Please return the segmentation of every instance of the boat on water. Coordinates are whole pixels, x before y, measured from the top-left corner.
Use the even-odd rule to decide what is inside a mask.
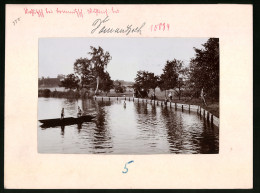
[[[48,119],[40,120],[38,121],[42,123],[41,127],[45,127],[43,128],[50,127],[61,126],[77,124],[82,124],[84,122],[88,122],[93,121],[91,120],[95,118],[95,115],[83,115],[85,116],[77,117],[78,118],[71,117],[67,117],[62,119],[60,118],[52,119]]]

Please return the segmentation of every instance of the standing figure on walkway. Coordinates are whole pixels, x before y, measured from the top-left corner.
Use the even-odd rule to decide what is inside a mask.
[[[202,87],[201,93],[201,97],[205,105],[206,107],[207,105],[205,99],[205,95]]]
[[[168,96],[169,100],[172,101],[172,93],[170,92]]]

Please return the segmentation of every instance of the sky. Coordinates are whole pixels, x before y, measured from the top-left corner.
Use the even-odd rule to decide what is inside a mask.
[[[152,72],[156,75],[160,75],[162,72],[167,60],[171,60],[175,59],[184,61],[184,64],[188,66],[190,59],[196,55],[193,47],[202,48],[202,44],[206,43],[209,38],[39,38],[39,78],[43,76],[52,78],[57,77],[58,74],[62,74],[66,75],[74,72],[73,69],[73,65],[77,58],[82,58],[89,57],[90,46],[98,47],[99,46],[110,53],[112,59],[109,63],[106,69],[109,73],[112,80],[117,80],[134,81],[138,70],[144,70]]]

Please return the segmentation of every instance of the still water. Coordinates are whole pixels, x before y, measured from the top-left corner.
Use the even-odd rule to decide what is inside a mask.
[[[87,114],[96,114],[95,120],[78,125],[73,125],[62,127],[41,128],[38,121],[38,153],[79,153],[94,154],[98,153],[109,154],[167,154],[171,153],[182,154],[196,154],[219,153],[219,128],[211,125],[206,122],[195,113],[178,110],[177,111],[173,108],[139,102],[126,101],[126,106],[123,105],[124,101],[118,101],[106,102],[90,100],[74,100],[50,98],[38,98],[38,119],[48,119],[59,118],[62,107],[65,109],[65,117],[76,117],[78,105]]]

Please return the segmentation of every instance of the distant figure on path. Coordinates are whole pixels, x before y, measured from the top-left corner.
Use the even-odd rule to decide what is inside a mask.
[[[62,108],[61,115],[61,119],[65,118],[64,117],[64,108]]]
[[[202,89],[201,92],[201,97],[205,105],[206,107],[207,105],[205,99],[205,95],[203,91],[203,87]]]
[[[156,100],[156,97],[154,92],[153,95],[153,100]]]
[[[124,104],[124,108],[126,108],[126,102],[125,100],[123,106]]]
[[[168,96],[170,100],[171,102],[172,100],[172,93],[170,92]]]
[[[168,100],[166,96],[165,98],[165,102],[164,100],[165,105],[167,105]]]
[[[82,111],[78,105],[78,112],[77,117],[81,117],[82,113]]]

